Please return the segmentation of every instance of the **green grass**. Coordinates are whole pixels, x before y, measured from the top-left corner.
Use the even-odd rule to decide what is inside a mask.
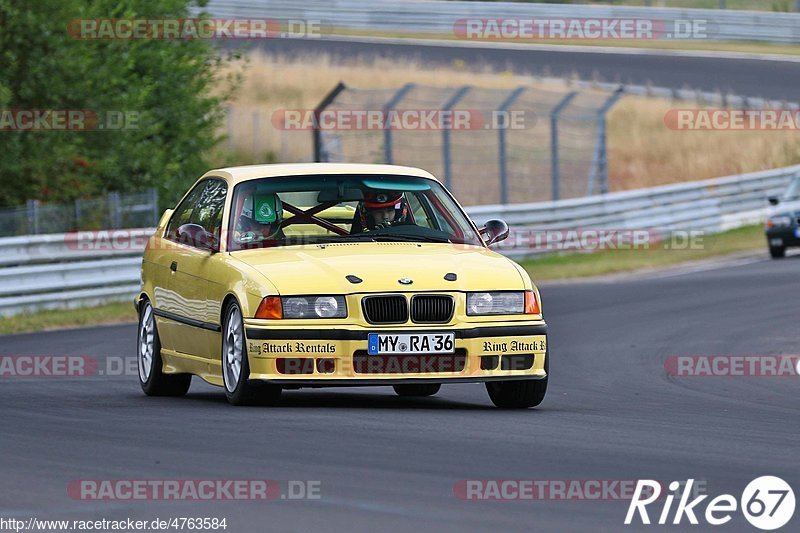
[[[67,328],[133,322],[137,321],[132,299],[130,302],[116,303],[93,307],[64,310],[52,310],[0,318],[0,334],[5,334],[40,331]]]
[[[743,252],[763,250],[766,255],[766,243],[763,227],[758,225],[744,227],[715,235],[704,235],[696,247],[689,249],[669,249],[662,245],[650,249],[628,250],[605,250],[592,253],[575,252],[555,253],[520,262],[535,281],[577,278],[627,272],[675,265]]]

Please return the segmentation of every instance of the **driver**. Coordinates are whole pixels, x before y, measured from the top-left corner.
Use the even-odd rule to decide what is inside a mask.
[[[363,231],[380,229],[392,226],[401,225],[408,223],[409,215],[408,203],[404,192],[388,191],[364,192],[364,199],[359,203],[357,213],[359,217]]]
[[[245,200],[237,225],[237,241],[242,242],[251,242],[263,240],[276,240],[284,238],[280,225],[282,220],[283,209],[281,201],[276,193],[263,193],[255,192]]]

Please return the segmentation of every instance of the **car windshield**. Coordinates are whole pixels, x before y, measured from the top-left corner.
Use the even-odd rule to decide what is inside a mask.
[[[249,180],[235,186],[231,207],[228,246],[229,251],[267,247],[348,242],[421,242],[450,243],[482,246],[482,241],[467,217],[446,190],[436,181],[419,177],[360,175],[323,175]]]
[[[800,200],[800,177],[796,177],[791,183],[788,188],[783,197],[782,200],[787,202],[790,201],[796,201]]]

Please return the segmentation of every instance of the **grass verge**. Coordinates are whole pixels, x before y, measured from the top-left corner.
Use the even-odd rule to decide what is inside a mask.
[[[766,250],[766,244],[763,227],[759,225],[752,225],[713,235],[704,235],[696,248],[690,249],[671,249],[666,246],[639,250],[606,250],[593,253],[577,252],[555,253],[519,262],[536,281],[578,278],[628,272],[675,265],[743,252]]]
[[[114,303],[93,307],[62,310],[52,310],[0,318],[0,334],[8,334],[77,327],[134,322],[136,321],[136,315],[132,301],[122,303]]]

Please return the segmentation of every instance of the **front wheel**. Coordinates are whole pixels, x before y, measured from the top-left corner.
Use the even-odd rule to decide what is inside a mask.
[[[432,384],[416,384],[394,385],[393,387],[396,394],[402,397],[426,397],[434,395],[440,390],[441,384],[436,383]]]
[[[773,259],[777,259],[785,257],[786,248],[782,246],[770,246],[769,249],[770,255]]]
[[[139,319],[137,351],[138,371],[141,388],[148,396],[182,396],[187,393],[191,383],[191,374],[167,374],[163,372],[163,361],[161,355],[161,347],[151,303],[146,299],[139,305]]]
[[[249,362],[244,340],[244,330],[242,314],[237,303],[233,302],[227,308],[223,325],[222,354],[222,372],[226,395],[229,402],[233,405],[275,404],[279,400],[281,393],[281,387],[276,385],[264,384],[260,386],[249,383],[248,379],[250,374]]]
[[[500,381],[486,382],[486,388],[490,398],[496,407],[507,409],[520,409],[534,407],[538,406],[543,400],[546,394],[549,375],[549,351],[545,356],[545,363],[544,367],[547,377],[540,379],[519,380],[511,381]]]

